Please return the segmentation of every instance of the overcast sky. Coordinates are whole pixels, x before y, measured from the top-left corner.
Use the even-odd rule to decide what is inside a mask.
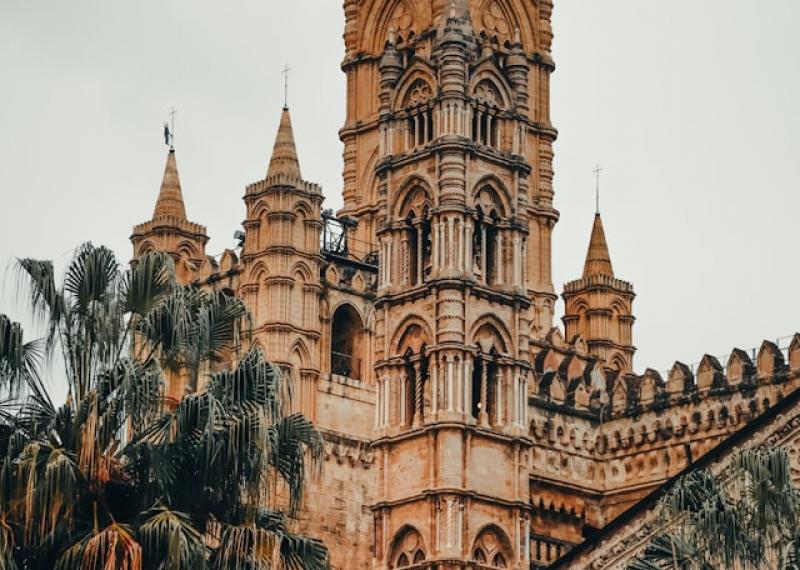
[[[552,117],[561,134],[556,145],[556,205],[563,215],[555,231],[553,258],[556,289],[581,274],[594,208],[594,165],[603,165],[602,210],[616,276],[633,282],[638,295],[635,305],[636,368],[667,369],[675,359],[697,362],[704,353],[727,354],[733,346],[746,348],[799,330],[797,222],[800,211],[800,55],[800,2],[793,0],[556,0],[554,54],[558,67],[552,82]],[[292,65],[290,100],[303,175],[323,185],[327,207],[339,208],[342,164],[338,129],[343,125],[345,86],[341,71],[343,18],[340,0],[250,1],[170,0],[125,2],[108,0],[0,0],[0,269],[16,256],[49,257],[64,265],[76,245],[87,240],[112,247],[124,261],[129,259],[131,227],[150,218],[166,160],[161,128],[171,106],[178,107],[176,135],[178,165],[190,220],[209,226],[211,254],[233,245],[232,235],[244,218],[243,187],[264,177],[283,99],[281,67]],[[8,279],[0,310],[20,319],[23,310],[13,302]]]

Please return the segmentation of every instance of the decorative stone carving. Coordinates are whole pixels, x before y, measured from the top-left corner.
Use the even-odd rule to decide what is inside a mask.
[[[510,27],[501,7],[497,2],[493,2],[484,13],[482,18],[482,22],[486,30],[491,35],[496,35],[505,39],[509,37],[510,31]]]

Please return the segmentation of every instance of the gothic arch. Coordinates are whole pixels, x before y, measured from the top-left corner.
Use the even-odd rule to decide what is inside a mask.
[[[488,88],[493,92],[495,101],[490,106],[505,110],[512,110],[513,104],[512,89],[493,63],[489,61],[485,61],[478,66],[471,77],[469,87],[469,93],[475,98],[480,100],[483,96],[481,94],[481,86]],[[483,102],[492,103],[488,101],[481,101]]]
[[[299,366],[299,368],[308,368],[311,361],[310,353],[303,340],[298,337],[292,344],[289,351],[289,362],[293,365]]]
[[[423,346],[430,346],[432,337],[431,329],[427,322],[420,317],[413,315],[403,320],[401,324],[395,329],[392,342],[390,346],[395,348],[395,354],[400,355],[404,354],[409,347],[413,352],[418,353]]]
[[[498,568],[504,568],[508,567],[513,559],[513,551],[508,536],[501,528],[494,524],[488,524],[481,529],[477,534],[470,552],[471,559],[481,564]]]
[[[483,352],[489,353],[493,347],[501,354],[509,354],[512,345],[511,336],[503,323],[493,315],[487,314],[477,319],[471,328],[469,336],[471,340],[472,344],[477,344]]]
[[[400,568],[421,563],[426,559],[426,551],[424,539],[419,531],[414,527],[410,525],[405,525],[396,533],[390,544],[388,563],[389,569]]]
[[[400,27],[394,31],[403,39],[407,39],[411,32],[418,33],[427,23],[423,17],[423,13],[415,0],[376,0],[365,14],[363,20],[359,17],[358,28],[361,33],[359,40],[359,50],[371,54],[382,54],[390,27]],[[411,21],[405,29],[399,26],[395,20],[398,8],[400,4],[404,5],[405,10]]]
[[[619,353],[615,353],[612,357],[610,363],[609,363],[611,367],[619,371],[624,371],[627,367],[627,363],[625,358]]]
[[[252,215],[253,219],[259,220],[263,218],[267,215],[272,211],[268,203],[264,200],[260,200],[254,209]]]
[[[305,201],[302,200],[295,203],[294,207],[293,212],[298,218],[308,219],[312,219],[314,216],[311,208],[309,204]]]
[[[493,5],[497,6],[508,24],[508,32],[504,40],[513,40],[514,30],[519,29],[522,43],[527,53],[539,47],[537,39],[537,31],[535,26],[540,20],[536,6],[542,2],[522,2],[510,0],[482,0],[473,12],[473,20],[475,28],[478,32],[486,31],[487,35],[501,39],[496,27],[490,27],[492,22],[486,20],[486,14],[491,13]]]
[[[436,74],[429,64],[423,60],[416,58],[414,62],[397,83],[395,90],[395,94],[391,104],[392,109],[399,110],[434,99],[437,95],[436,82],[435,78]],[[420,92],[420,88],[426,88],[426,92]],[[426,99],[419,98],[426,95]]]
[[[375,145],[368,159],[362,172],[361,180],[364,180],[363,187],[365,194],[364,199],[366,203],[373,203],[377,201],[378,191],[378,186],[376,174],[376,167],[379,156],[379,146]]]
[[[622,316],[628,314],[629,310],[624,303],[619,298],[614,299],[610,305],[610,309],[618,316]]]
[[[489,214],[491,210],[488,208],[493,207],[497,210],[498,216],[502,218],[510,216],[512,210],[511,205],[512,201],[509,192],[501,180],[492,174],[487,174],[478,180],[473,188],[472,197],[473,207],[481,207],[485,214]]]
[[[313,275],[311,271],[306,263],[302,261],[298,261],[298,262],[294,264],[289,274],[294,278],[299,274],[303,282],[307,283],[313,281]]]
[[[566,312],[571,315],[579,315],[587,312],[589,308],[586,299],[578,298],[574,299],[567,309]]]
[[[139,247],[139,256],[142,257],[157,250],[151,240],[145,240]]]
[[[331,373],[358,380],[362,379],[364,356],[364,336],[365,330],[363,317],[356,307],[351,303],[345,301],[338,304],[335,309],[331,321],[331,344],[330,348],[331,364]]]
[[[263,282],[269,274],[266,264],[262,261],[258,261],[250,270],[248,279],[250,283],[254,283],[259,284]]]
[[[394,214],[394,219],[405,219],[412,211],[416,217],[422,217],[425,207],[432,207],[433,205],[431,186],[425,179],[418,175],[414,175],[405,181],[395,195],[391,210]]]
[[[188,241],[183,241],[179,243],[177,249],[180,255],[184,255],[188,257],[193,258],[199,257],[196,246]]]

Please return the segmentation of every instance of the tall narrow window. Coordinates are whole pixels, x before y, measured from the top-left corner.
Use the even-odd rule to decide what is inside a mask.
[[[337,309],[332,320],[331,337],[331,374],[342,376],[358,380],[362,379],[362,361],[364,328],[360,317],[352,305],[344,304]]]

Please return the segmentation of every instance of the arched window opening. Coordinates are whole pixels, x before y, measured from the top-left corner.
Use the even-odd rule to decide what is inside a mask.
[[[404,413],[403,417],[406,425],[410,426],[419,424],[424,421],[425,389],[428,379],[429,358],[426,354],[426,345],[423,344],[418,354],[414,354],[410,347],[404,352],[404,365],[406,382],[404,395],[405,399]]]
[[[475,561],[484,564],[488,564],[493,567],[500,568],[506,568],[508,557],[511,551],[507,535],[498,528],[491,528],[483,531],[477,538],[473,547],[473,557]]]
[[[490,285],[495,284],[497,280],[497,271],[498,255],[497,246],[497,229],[493,222],[486,225],[485,239],[486,251],[486,261],[485,284]]]
[[[500,276],[502,270],[501,266],[503,262],[502,255],[503,248],[500,227],[500,216],[495,208],[491,208],[488,215],[484,214],[482,206],[478,204],[476,211],[475,232],[473,238],[473,254],[474,274],[480,282],[486,285],[500,284],[502,280]]]
[[[412,109],[408,111],[407,126],[408,135],[407,144],[409,150],[424,146],[431,142],[434,138],[434,130],[433,111],[430,107]]]
[[[388,558],[390,568],[401,568],[422,563],[426,559],[424,542],[420,534],[414,528],[407,527],[398,533],[392,543],[393,545],[390,551]]]
[[[422,281],[427,281],[432,270],[432,264],[431,260],[432,250],[431,227],[431,221],[428,207],[426,206],[421,224],[421,245],[422,249],[420,270],[422,275]]]
[[[421,237],[419,221],[413,211],[408,214],[406,221],[407,227],[406,231],[403,255],[404,273],[404,283],[409,284],[413,286],[417,284],[420,273],[419,271],[420,239]]]
[[[484,417],[488,420],[495,418],[495,412],[497,405],[496,382],[497,372],[496,353],[493,348],[491,355],[484,355],[479,353],[475,360],[472,378],[472,393],[471,412],[473,417],[477,419]]]
[[[360,317],[352,305],[346,304],[339,307],[334,314],[332,321],[331,338],[331,374],[342,376],[358,380],[362,380],[362,366],[364,327]]]

